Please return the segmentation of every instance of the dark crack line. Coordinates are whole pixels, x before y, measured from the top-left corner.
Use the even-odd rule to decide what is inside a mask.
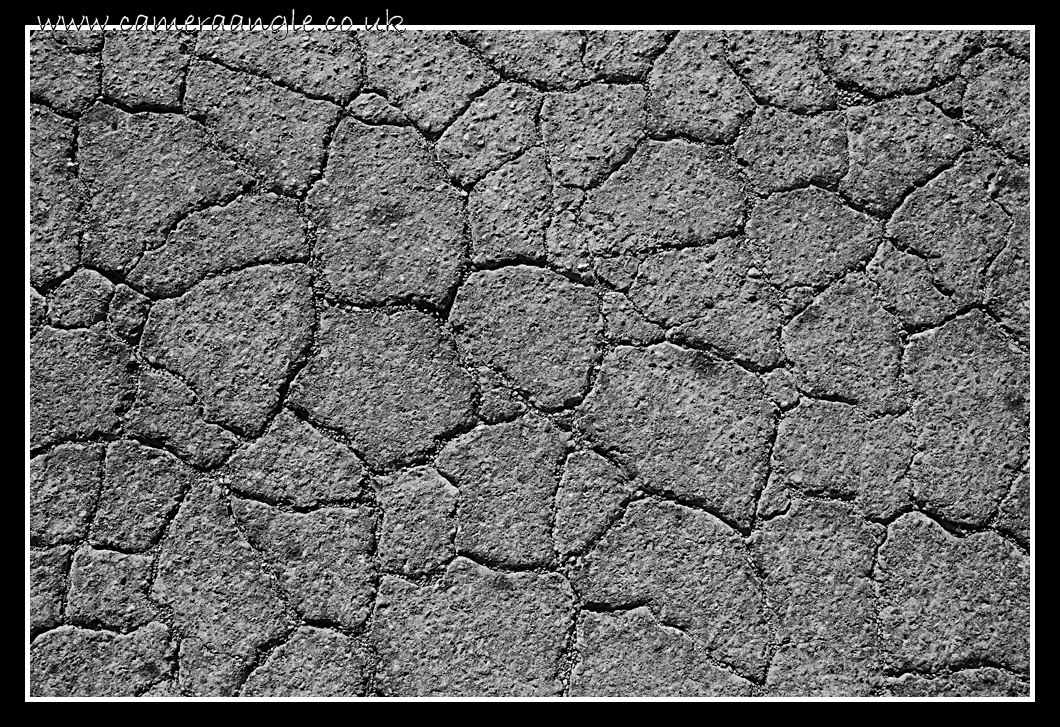
[[[330,96],[310,92],[283,81],[275,79],[265,73],[249,67],[239,67],[209,54],[193,51],[190,55],[198,61],[215,65],[231,72],[262,79],[274,86],[285,91],[299,95],[309,100],[326,102],[341,110],[343,107],[343,103]]]

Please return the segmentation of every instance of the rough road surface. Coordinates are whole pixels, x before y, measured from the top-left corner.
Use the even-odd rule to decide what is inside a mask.
[[[30,694],[50,696],[1026,696],[1030,680],[1030,340],[1029,33],[978,31],[459,31],[301,33],[282,40],[244,33],[37,33],[31,38],[30,473]]]

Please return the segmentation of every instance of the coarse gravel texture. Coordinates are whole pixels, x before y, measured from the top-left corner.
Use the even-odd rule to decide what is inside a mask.
[[[30,696],[338,696],[1019,697],[1031,693],[1030,38],[1021,31],[410,31],[300,32],[282,40],[244,33],[33,33],[30,54],[29,458]]]

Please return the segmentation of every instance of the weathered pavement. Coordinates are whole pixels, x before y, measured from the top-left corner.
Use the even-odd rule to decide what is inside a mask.
[[[1026,696],[1029,692],[1030,415],[1029,36],[1024,32],[831,31],[827,32],[412,31],[302,34],[281,40],[246,34],[36,33],[31,42],[30,470],[30,694],[44,696],[458,696]]]

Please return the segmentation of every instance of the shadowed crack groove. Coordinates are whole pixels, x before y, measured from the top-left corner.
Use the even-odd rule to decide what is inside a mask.
[[[298,88],[291,84],[275,79],[267,74],[247,67],[239,67],[214,57],[192,53],[191,55],[201,61],[213,64],[230,71],[263,79],[277,87],[297,94],[311,100],[327,102],[341,109],[341,105],[331,97],[306,91]]]

